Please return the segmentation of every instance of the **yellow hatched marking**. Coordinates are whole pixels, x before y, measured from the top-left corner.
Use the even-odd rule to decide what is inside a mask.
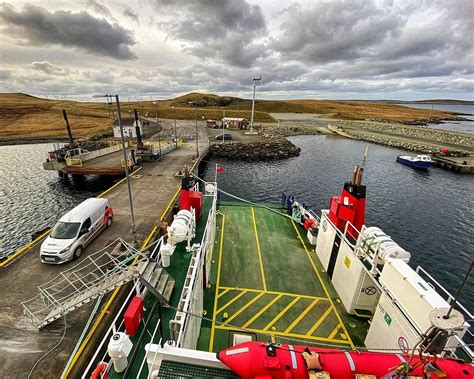
[[[317,276],[320,282],[329,302],[334,310],[336,316],[343,329],[344,333],[347,336],[349,344],[354,348],[354,345],[346,328],[336,308],[322,279],[318,270],[313,261],[304,241],[301,236],[298,229],[293,220],[291,221],[301,243],[313,268],[313,269]]]
[[[315,299],[309,306],[309,307],[304,310],[293,322],[284,332],[287,333],[289,332],[303,319],[310,311],[319,301],[319,299]]]
[[[276,296],[271,302],[264,307],[256,314],[245,324],[244,323],[243,328],[246,328],[251,324],[262,314],[276,302],[284,295],[279,294],[281,295]]]
[[[257,229],[255,214],[254,209],[252,206],[251,211],[253,220],[253,224],[256,242],[259,260],[263,286],[264,291],[266,291],[267,290],[264,270],[262,256],[259,241],[259,237]]]
[[[282,317],[283,317],[286,312],[298,302],[301,298],[302,297],[296,297],[293,301],[288,304],[276,317],[265,326],[263,330],[266,331]]]
[[[349,342],[344,340],[330,339],[325,337],[309,336],[299,334],[289,333],[274,331],[265,331],[260,329],[246,328],[241,327],[237,330],[242,331],[240,330],[244,329],[249,332],[253,332],[258,334],[272,336],[272,335],[276,336],[289,337],[299,339],[311,340],[329,342],[346,345],[350,344]],[[235,331],[236,329],[232,327],[218,325],[214,328],[228,331]]]
[[[341,326],[341,324],[338,324],[336,327],[329,336],[328,338],[331,339],[333,339],[339,330]]]
[[[232,289],[228,288],[226,289],[222,292],[218,294],[217,298],[219,298],[225,294]],[[218,288],[221,289],[222,289],[222,287]]]
[[[240,309],[228,319],[223,323],[226,324],[232,321],[233,320],[240,314],[248,308],[254,303],[261,297],[266,294],[264,293],[266,292],[262,292],[256,296],[249,302],[243,307]]]
[[[231,300],[228,302],[218,310],[217,311],[216,313],[219,314],[221,312],[230,305],[232,304],[245,294],[248,292],[246,291],[244,291],[242,292],[236,296]]]
[[[222,216],[221,235],[219,254],[218,269],[217,273],[216,286],[216,293],[218,293],[219,289],[220,275],[222,256],[223,245],[224,237],[225,219],[225,215],[221,214],[220,215]],[[212,352],[213,350],[214,337],[215,329],[216,314],[217,304],[218,299],[216,295],[213,308],[213,317],[210,336],[209,352]]]
[[[307,333],[306,336],[312,335],[314,331],[318,328],[328,315],[332,312],[333,308],[331,307],[329,307],[325,312],[313,326]]]
[[[318,297],[306,295],[292,293],[273,291],[266,291],[255,289],[248,288],[234,287],[219,287],[219,289],[225,289],[239,291],[243,291],[259,293],[264,293],[276,295],[280,295],[292,297],[299,297],[313,300],[317,299],[321,301],[329,301],[327,298],[323,297]]]

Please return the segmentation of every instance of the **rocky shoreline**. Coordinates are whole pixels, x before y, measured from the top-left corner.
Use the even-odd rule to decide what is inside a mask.
[[[292,157],[299,156],[301,149],[289,141],[283,138],[274,138],[266,142],[244,143],[240,142],[220,144],[212,144],[210,147],[210,156],[219,157],[234,160],[241,160],[249,162],[256,161],[264,161],[284,159]]]
[[[424,127],[409,126],[398,124],[392,124],[365,122],[340,121],[334,124],[352,138],[366,141],[397,148],[424,153],[431,153],[439,151],[439,145],[446,145],[461,152],[470,153],[474,148],[474,137],[465,133],[452,132],[432,129]]]

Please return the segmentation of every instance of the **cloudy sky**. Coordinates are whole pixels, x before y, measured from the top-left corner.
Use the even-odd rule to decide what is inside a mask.
[[[261,0],[79,0],[17,1],[0,2],[0,92],[17,92],[89,100],[93,93],[118,93],[124,98],[167,98],[193,91],[199,91],[251,97],[252,76],[263,75],[263,86],[258,88],[258,96],[262,98],[373,99],[404,99],[453,98],[474,100],[474,34],[474,0],[352,0],[346,1],[324,0],[303,1]]]

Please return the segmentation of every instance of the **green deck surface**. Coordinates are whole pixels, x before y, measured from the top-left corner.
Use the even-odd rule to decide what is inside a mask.
[[[307,244],[305,230],[288,218],[267,209],[239,204],[222,202],[219,208],[212,263],[211,286],[205,290],[204,299],[205,316],[215,321],[203,320],[197,349],[216,352],[231,346],[234,333],[249,334],[255,340],[314,346],[329,344],[349,347],[362,345],[368,326],[366,320],[347,314],[336,294],[314,251],[314,247]],[[177,281],[169,303],[175,308],[178,304],[192,253],[185,253],[185,244],[181,243],[171,258],[171,266],[165,270]],[[204,203],[203,219],[198,223],[195,242],[201,240],[212,199],[208,197]],[[175,310],[163,308],[163,329],[164,341],[170,338],[169,321],[175,317]],[[132,377],[136,376],[143,358],[145,344],[151,341],[147,332],[134,364]],[[155,300],[149,293],[145,298],[145,306],[148,311]],[[159,315],[155,314],[149,328],[152,334]],[[136,336],[132,337],[134,347],[143,325]],[[111,378],[120,377],[112,369],[110,373]],[[160,337],[158,332],[153,342],[158,343]],[[148,371],[145,366],[142,376]],[[146,310],[145,319],[149,316]]]
[[[362,345],[368,326],[365,321],[346,313],[337,296],[312,247],[306,243],[306,232],[288,218],[264,208],[222,203],[219,208],[211,285],[205,300],[205,307],[208,315],[217,322],[223,323],[212,326],[210,322],[203,323],[197,349],[217,352],[232,345],[233,333],[248,333],[258,340],[307,345],[336,344],[343,346]],[[217,292],[217,298],[213,295]]]

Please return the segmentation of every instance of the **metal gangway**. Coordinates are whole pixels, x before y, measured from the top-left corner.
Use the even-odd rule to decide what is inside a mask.
[[[22,303],[24,314],[31,319],[32,324],[39,329],[60,318],[64,315],[128,282],[136,279],[143,274],[150,261],[145,254],[153,244],[141,252],[123,240],[119,238],[101,250],[84,258],[80,263],[62,272],[50,281],[42,285],[38,286],[39,292],[36,296]]]

